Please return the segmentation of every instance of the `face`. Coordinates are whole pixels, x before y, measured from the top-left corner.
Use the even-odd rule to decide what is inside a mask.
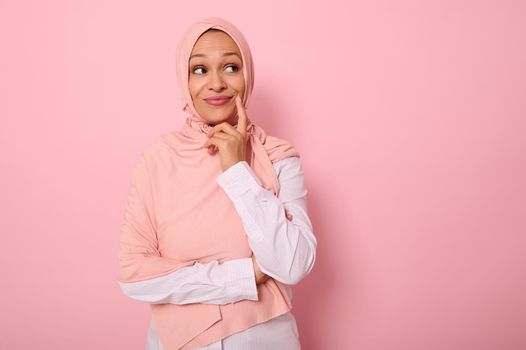
[[[195,108],[201,117],[209,123],[214,125],[226,121],[233,125],[237,124],[236,111],[236,106],[234,98],[237,93],[242,97],[245,89],[245,83],[243,73],[243,64],[240,51],[233,39],[227,33],[211,31],[204,34],[198,39],[194,46],[189,61],[188,86]],[[221,96],[225,97],[225,99],[213,101],[207,99]]]

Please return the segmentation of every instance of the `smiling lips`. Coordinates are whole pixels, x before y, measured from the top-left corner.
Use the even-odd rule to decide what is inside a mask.
[[[224,104],[230,100],[231,96],[213,96],[215,97],[210,97],[205,99],[206,102],[212,105],[220,105]]]

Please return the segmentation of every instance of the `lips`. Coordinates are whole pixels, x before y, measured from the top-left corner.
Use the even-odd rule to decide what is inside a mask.
[[[222,95],[220,96],[216,96],[210,97],[205,99],[206,102],[212,105],[221,105],[225,103],[230,100],[231,96],[228,96]]]

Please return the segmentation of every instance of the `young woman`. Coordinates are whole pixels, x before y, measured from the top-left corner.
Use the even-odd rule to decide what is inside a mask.
[[[151,306],[151,319],[147,340],[147,350],[208,349],[269,349],[292,350],[301,349],[296,322],[291,312],[292,286],[302,280],[313,268],[317,243],[307,211],[305,184],[298,151],[284,140],[268,135],[248,118],[246,109],[253,88],[254,72],[249,46],[240,31],[228,21],[216,17],[204,19],[193,24],[182,37],[177,48],[177,74],[184,111],[189,114],[181,129],[163,135],[143,151],[134,169],[121,230],[119,252],[119,286],[126,295]]]

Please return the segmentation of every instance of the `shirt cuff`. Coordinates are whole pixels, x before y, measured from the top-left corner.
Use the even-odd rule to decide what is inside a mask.
[[[227,293],[231,296],[238,296],[237,300],[247,299],[250,300],[258,301],[258,293],[253,265],[252,258],[242,258],[229,260],[221,263],[225,270],[226,280],[226,286],[229,292]]]
[[[223,190],[232,198],[244,193],[252,188],[260,187],[261,189],[262,183],[246,161],[240,161],[227,169],[215,179],[216,181]]]

